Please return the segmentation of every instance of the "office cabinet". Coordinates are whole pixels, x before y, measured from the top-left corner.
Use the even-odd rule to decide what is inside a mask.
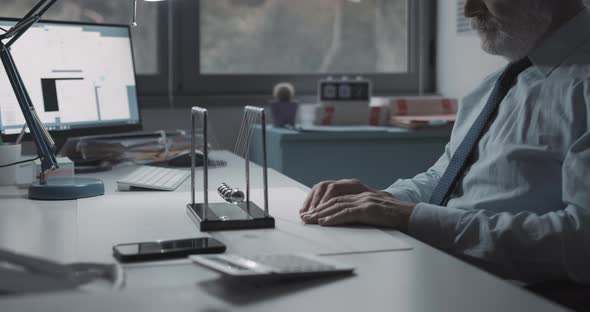
[[[356,178],[373,187],[381,189],[386,188],[398,179],[411,177],[428,169],[442,154],[450,136],[451,128],[442,128],[423,130],[392,129],[379,131],[313,132],[298,131],[268,126],[267,132],[268,166],[310,187],[321,181],[348,178]],[[259,125],[254,130],[250,149],[251,161],[262,164],[261,133]]]

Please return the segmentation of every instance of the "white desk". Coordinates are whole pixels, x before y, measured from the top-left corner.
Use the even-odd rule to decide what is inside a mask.
[[[298,282],[251,285],[230,285],[218,279],[218,274],[182,261],[129,269],[126,289],[119,292],[95,293],[70,292],[21,297],[0,297],[0,311],[231,311],[239,309],[247,311],[500,311],[555,311],[561,308],[508,283],[457,260],[398,232],[390,231],[390,235],[408,242],[413,246],[413,250],[335,256],[338,260],[355,265],[357,269],[355,276]],[[155,236],[202,235],[177,204],[188,201],[189,184],[187,182],[179,188],[173,201],[163,200],[161,208],[132,207],[141,219],[125,221],[117,217],[117,211],[108,207],[91,209],[76,202],[36,202],[25,199],[26,191],[11,187],[0,187],[0,248],[7,248],[64,261],[112,261],[110,246],[113,240],[123,242],[133,238],[151,239]],[[218,152],[213,155],[229,162],[227,167],[210,170],[211,187],[215,187],[222,182],[230,183],[243,169],[243,161],[227,152]],[[129,195],[115,193],[115,180],[134,169],[122,168],[111,172],[93,175],[104,180],[107,190],[104,201],[123,200]],[[306,187],[269,169],[269,182],[272,187],[293,187],[307,191]],[[260,170],[253,165],[253,188],[261,188]],[[147,199],[157,198],[159,193],[145,193]],[[232,241],[223,241],[232,249]],[[254,236],[263,232],[251,231]],[[301,198],[294,200],[297,206]]]

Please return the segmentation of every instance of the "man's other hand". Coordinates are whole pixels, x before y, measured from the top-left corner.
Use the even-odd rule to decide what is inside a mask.
[[[300,214],[306,213],[333,198],[345,195],[350,195],[359,194],[364,192],[373,191],[373,190],[366,186],[356,179],[347,179],[345,180],[320,182],[313,187],[306,200],[303,206],[300,210]]]
[[[301,219],[306,223],[317,223],[324,226],[329,226],[349,224],[362,224],[385,227],[392,227],[402,231],[407,231],[410,217],[416,204],[397,200],[390,193],[374,190],[362,184],[357,180],[342,180],[334,182],[322,182],[314,187],[301,210]]]

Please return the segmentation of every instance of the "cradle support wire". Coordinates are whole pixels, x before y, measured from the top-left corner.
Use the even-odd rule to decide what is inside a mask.
[[[207,110],[199,107],[193,107],[191,115],[192,132],[191,139],[191,152],[192,150],[191,159],[191,203],[194,208],[196,201],[195,197],[196,159],[196,154],[197,150],[196,143],[196,123],[197,119],[201,119],[201,124],[203,128],[203,194],[204,198],[203,219],[207,221],[207,208],[209,203],[208,198],[208,130],[208,114]]]
[[[268,193],[268,172],[267,157],[266,134],[266,117],[265,110],[261,108],[252,106],[246,106],[244,112],[245,132],[247,133],[246,138],[242,137],[243,141],[245,138],[245,144],[240,144],[245,146],[244,159],[245,157],[246,187],[246,202],[249,208],[250,198],[250,191],[251,187],[250,180],[250,148],[254,123],[258,121],[261,123],[262,147],[263,164],[262,165],[263,173],[262,177],[263,179],[264,207],[265,215],[269,216]]]

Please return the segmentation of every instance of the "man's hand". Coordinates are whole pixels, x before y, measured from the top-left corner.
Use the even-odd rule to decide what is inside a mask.
[[[386,227],[392,227],[402,231],[407,231],[410,217],[416,204],[397,200],[389,193],[375,190],[363,185],[357,180],[343,180],[335,182],[323,182],[315,186],[301,210],[301,218],[306,223],[317,223],[324,226],[329,226],[349,224],[362,224]]]
[[[314,186],[300,210],[300,214],[304,214],[335,197],[358,194],[366,192],[374,191],[356,179],[349,179],[351,180],[327,181],[321,182]]]

